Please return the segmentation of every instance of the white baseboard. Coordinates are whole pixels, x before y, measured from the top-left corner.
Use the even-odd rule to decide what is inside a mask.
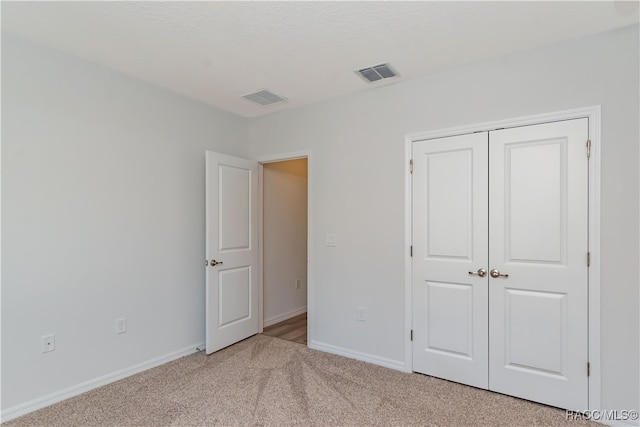
[[[405,365],[403,361],[394,360],[352,350],[324,343],[313,340],[307,345],[313,349],[322,351],[350,358],[397,370],[405,372]]]
[[[307,312],[307,305],[299,308],[292,311],[269,318],[264,320],[263,327],[267,327],[272,325],[289,319],[296,316]]]
[[[187,347],[127,368],[72,386],[53,393],[6,409],[0,413],[0,422],[4,422],[18,417],[61,401],[113,382],[180,358],[194,353],[205,347],[205,343],[201,342]]]

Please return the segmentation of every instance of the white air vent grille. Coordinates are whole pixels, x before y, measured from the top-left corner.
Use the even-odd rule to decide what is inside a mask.
[[[243,96],[243,98],[263,106],[279,103],[287,101],[287,99],[272,92],[266,89],[265,89]]]
[[[392,69],[388,63],[378,65],[358,70],[355,72],[358,74],[365,80],[369,82],[374,82],[380,80],[397,76],[397,73]]]

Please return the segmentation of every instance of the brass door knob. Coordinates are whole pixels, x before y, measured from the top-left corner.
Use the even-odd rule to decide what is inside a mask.
[[[496,269],[492,269],[490,272],[490,276],[493,278],[497,278],[501,277],[508,278],[509,276],[508,274],[504,274],[500,273],[500,271]]]
[[[223,262],[221,261],[219,262],[215,260],[211,260],[210,264],[212,267],[217,265],[219,264],[223,264]]]
[[[485,277],[487,273],[487,271],[483,268],[481,268],[476,271],[477,272],[469,271],[468,274],[471,275],[477,275],[480,277]]]

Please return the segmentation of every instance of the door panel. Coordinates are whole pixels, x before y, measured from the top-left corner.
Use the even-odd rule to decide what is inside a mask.
[[[433,352],[446,353],[460,357],[472,358],[473,330],[472,314],[473,310],[473,289],[471,285],[463,284],[439,283],[425,281],[427,299],[423,303],[427,308],[428,316],[426,324],[427,347]],[[447,324],[446,328],[439,326]]]
[[[489,386],[492,390],[568,409],[584,410],[588,405],[586,365],[588,360],[587,345],[587,215],[588,173],[585,147],[588,127],[587,118],[495,131],[490,133],[489,181],[490,232],[489,237],[490,267],[509,277],[490,278],[489,289],[490,361],[489,370]]]
[[[567,219],[566,215],[567,169],[567,138],[549,140],[512,143],[505,145],[504,162],[505,189],[504,194],[505,216],[504,220],[505,238],[503,245],[505,249],[505,261],[547,263],[562,264],[566,257],[566,233]],[[536,230],[536,239],[531,239],[531,230]],[[496,136],[492,134],[492,141]]]
[[[543,373],[562,377],[563,367],[567,362],[566,346],[567,304],[567,295],[558,293],[526,291],[510,289],[505,289],[505,365],[510,368],[523,371],[535,371],[532,373]],[[537,323],[535,328],[531,328],[532,321]]]
[[[251,276],[250,266],[240,268],[223,270],[218,272],[219,288],[219,295],[218,299],[219,311],[219,327],[226,327],[234,323],[248,319],[251,314],[251,294],[250,290]]]
[[[473,228],[472,204],[473,192],[471,178],[473,155],[473,150],[468,148],[460,150],[453,150],[435,153],[424,153],[423,161],[426,165],[425,201],[426,211],[426,223],[424,239],[426,244],[426,259],[436,260],[468,260],[472,258],[472,252],[470,232]]]
[[[251,188],[251,170],[220,164],[219,169],[219,178],[220,200],[225,201],[219,205],[219,252],[250,249],[251,218],[250,214]]]
[[[247,160],[207,151],[206,156],[206,259],[210,262],[206,268],[206,353],[209,354],[257,333],[259,328],[258,307],[258,279],[257,275],[258,261],[257,232],[257,163]],[[219,263],[211,266],[211,260]]]
[[[413,358],[415,371],[485,388],[488,384],[487,367],[488,341],[487,312],[487,280],[468,272],[487,267],[488,251],[486,242],[487,228],[487,133],[459,136],[433,141],[415,142],[413,148],[414,173],[413,182],[413,221],[414,227],[413,254],[413,297],[414,329]]]

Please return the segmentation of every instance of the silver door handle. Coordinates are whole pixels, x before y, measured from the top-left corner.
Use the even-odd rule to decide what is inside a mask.
[[[497,278],[501,277],[508,278],[509,276],[508,274],[504,274],[500,273],[500,271],[496,269],[492,269],[490,272],[490,276],[493,278]]]
[[[477,272],[469,271],[468,274],[471,275],[477,275],[480,277],[485,277],[487,273],[485,269],[483,268],[481,268],[476,271]]]
[[[219,262],[215,260],[211,260],[210,264],[212,267],[217,265],[219,264],[223,264],[223,262],[221,261]]]

